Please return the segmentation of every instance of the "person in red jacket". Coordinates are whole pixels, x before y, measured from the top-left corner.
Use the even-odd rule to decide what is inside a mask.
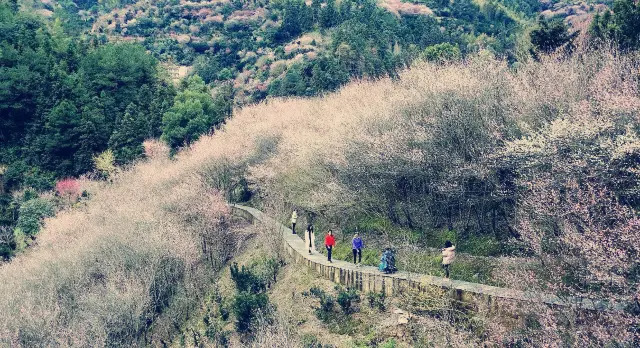
[[[332,254],[332,249],[335,245],[336,244],[334,235],[333,234],[332,230],[329,230],[325,238],[325,246],[327,250],[328,256],[328,262],[332,262],[331,258]]]

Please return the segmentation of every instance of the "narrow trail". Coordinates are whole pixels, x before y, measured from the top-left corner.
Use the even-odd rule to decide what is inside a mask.
[[[393,274],[383,274],[376,267],[366,266],[357,267],[351,263],[339,260],[334,260],[330,263],[323,254],[315,253],[310,255],[303,240],[289,228],[255,208],[238,205],[231,205],[232,213],[236,216],[244,218],[252,223],[260,222],[279,230],[284,241],[287,251],[296,263],[302,263],[315,270],[322,276],[337,283],[364,291],[384,292],[389,295],[408,288],[420,291],[430,286],[435,286],[449,290],[452,296],[458,300],[467,301],[471,299],[481,299],[490,303],[494,298],[498,298],[528,302],[535,302],[564,307],[575,307],[587,310],[608,311],[623,311],[624,305],[620,303],[611,304],[606,302],[577,297],[565,298],[550,294],[523,291],[443,278],[429,275],[400,271]]]

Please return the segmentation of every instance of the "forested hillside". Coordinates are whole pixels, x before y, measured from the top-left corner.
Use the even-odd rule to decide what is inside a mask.
[[[353,78],[394,75],[398,70],[420,55],[426,47],[446,42],[463,54],[475,51],[482,47],[490,47],[496,52],[515,58],[516,35],[520,27],[520,17],[498,3],[480,6],[468,0],[448,4],[433,2],[423,3],[382,2],[378,5],[375,0],[316,1],[289,0],[281,1],[148,2],[142,1],[109,11],[100,6],[95,8],[101,14],[92,25],[92,32],[110,39],[119,38],[139,41],[160,59],[184,66],[189,66],[208,83],[220,84],[229,81],[238,89],[236,100],[242,103],[258,101],[268,96],[308,96],[335,89]],[[536,11],[526,10],[531,15]]]
[[[70,34],[68,25],[59,20],[51,22],[40,16],[21,11],[14,5],[4,2],[0,6],[0,116],[0,174],[2,181],[0,188],[0,254],[7,257],[15,247],[12,236],[14,227],[20,224],[20,216],[37,219],[51,208],[19,211],[21,205],[41,192],[53,189],[58,179],[92,173],[99,177],[106,177],[115,165],[125,165],[143,156],[143,140],[159,138],[162,134],[174,147],[181,146],[208,132],[230,114],[231,96],[222,91],[212,98],[207,87],[197,76],[175,87],[166,77],[158,61],[141,46],[130,43],[101,43],[95,36]],[[36,233],[37,225],[26,234]],[[96,163],[103,163],[102,168],[97,168]],[[41,207],[53,204],[42,202]]]

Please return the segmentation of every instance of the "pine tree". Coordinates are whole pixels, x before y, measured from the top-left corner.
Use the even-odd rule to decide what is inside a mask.
[[[573,49],[573,42],[580,32],[569,33],[569,27],[560,19],[554,19],[550,20],[546,19],[541,16],[538,20],[538,28],[534,30],[530,33],[531,43],[533,44],[535,51],[531,52],[535,55],[539,52],[546,54],[550,54],[561,48],[565,48],[568,52]]]
[[[137,105],[132,103],[127,106],[125,113],[121,118],[117,120],[115,129],[109,140],[109,148],[113,149],[116,156],[116,160],[120,163],[128,163],[142,156],[143,152],[142,142],[145,140],[145,127],[144,116],[139,110]]]

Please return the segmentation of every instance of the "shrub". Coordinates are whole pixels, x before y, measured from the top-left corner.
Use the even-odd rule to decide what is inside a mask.
[[[252,263],[251,268],[255,274],[267,284],[267,288],[277,281],[277,275],[279,271],[281,264],[277,259],[272,257],[268,258],[264,257]]]
[[[108,149],[101,153],[97,156],[93,157],[94,166],[96,170],[99,177],[103,179],[107,179],[111,177],[116,173],[117,169],[115,165],[115,156],[112,150]]]
[[[268,296],[264,293],[257,293],[257,294],[244,291],[236,294],[233,307],[236,318],[236,328],[238,332],[243,333],[247,332],[251,329],[251,325],[254,319],[257,317],[258,313],[265,312],[268,307]]]
[[[54,216],[54,205],[48,200],[41,198],[34,198],[21,204],[19,210],[19,218],[15,226],[27,235],[32,236],[36,234],[39,231],[43,224],[43,218]]]
[[[269,303],[267,294],[265,293],[266,289],[265,280],[255,273],[252,268],[248,268],[243,265],[240,269],[236,262],[231,267],[231,276],[236,286],[236,295],[234,299],[233,308],[236,319],[236,328],[238,332],[243,333],[250,331],[253,322],[260,314],[269,318]]]
[[[427,47],[424,52],[424,58],[429,61],[441,63],[451,62],[456,61],[461,59],[461,53],[459,48],[449,43],[442,43]]]
[[[327,294],[322,290],[316,287],[312,287],[309,292],[310,294],[318,299],[320,303],[320,307],[316,311],[319,317],[326,316],[327,314],[332,312],[335,304],[335,299],[332,295]]]
[[[345,290],[339,287],[335,287],[338,292],[337,301],[340,306],[345,314],[350,314],[352,311],[352,304],[354,301],[357,302],[361,299],[360,298],[355,289],[349,289]]]
[[[170,154],[170,150],[166,144],[160,141],[154,139],[150,139],[144,141],[142,145],[144,149],[144,153],[146,158],[153,159],[157,159],[168,158],[169,154]]]
[[[56,193],[60,196],[68,199],[70,204],[72,200],[77,200],[80,196],[81,192],[80,183],[75,179],[71,178],[67,178],[57,182],[55,187]]]
[[[230,266],[231,277],[235,284],[238,292],[245,292],[258,293],[262,292],[266,290],[266,286],[264,280],[256,274],[255,274],[253,270],[243,265],[242,268],[239,268],[237,262]]]
[[[27,241],[27,237],[23,231],[19,228],[15,228],[13,232],[13,236],[15,247],[15,252],[19,252],[23,250],[28,246]]]
[[[499,256],[502,252],[502,248],[501,244],[498,240],[493,237],[483,236],[470,236],[466,238],[461,238],[457,247],[460,252],[481,256]]]
[[[314,335],[309,333],[306,333],[302,335],[302,340],[301,338],[303,348],[322,348],[323,346],[319,339]]]
[[[369,305],[372,308],[376,308],[381,311],[385,311],[385,302],[386,296],[384,292],[376,293],[378,292],[369,292],[368,294],[367,292],[367,297]]]
[[[210,324],[212,325],[208,325],[205,334],[207,337],[215,342],[216,346],[225,347],[229,347],[229,337],[231,332],[224,330],[219,325]]]
[[[9,259],[13,254],[16,247],[16,243],[14,235],[14,231],[8,226],[0,226],[0,258]]]
[[[397,343],[395,339],[390,339],[386,341],[379,347],[384,348],[395,348],[397,345]]]

